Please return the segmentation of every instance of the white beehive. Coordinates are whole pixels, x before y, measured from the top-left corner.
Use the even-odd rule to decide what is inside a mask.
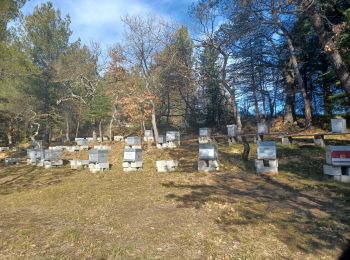
[[[202,160],[216,160],[218,156],[217,155],[217,149],[216,145],[212,144],[200,144],[199,147],[199,159]]]
[[[27,160],[28,164],[36,165],[41,159],[44,159],[44,150],[42,149],[27,149]]]
[[[108,160],[109,150],[93,149],[89,151],[89,162],[92,163],[108,163]]]
[[[274,141],[258,141],[257,144],[257,159],[260,160],[272,160],[276,159],[276,142]]]
[[[147,137],[153,137],[153,130],[145,130],[144,136]]]
[[[81,146],[89,148],[88,147],[88,143],[89,141],[88,140],[83,138],[79,138],[78,140],[75,140],[78,146]]]
[[[134,148],[141,148],[141,137],[134,136],[132,137],[127,137],[127,138],[126,142],[129,147]]]
[[[227,132],[229,137],[236,137],[237,135],[237,126],[233,124],[234,125],[227,125]]]
[[[5,158],[5,165],[14,164],[19,164],[21,162],[21,158]]]
[[[124,141],[124,137],[122,136],[114,136],[113,140],[114,138],[114,142],[115,141],[121,142],[119,141]]]
[[[44,154],[44,159],[47,161],[54,161],[61,160],[62,154],[62,150],[58,149],[46,149],[44,152],[45,156]]]
[[[347,130],[346,121],[345,119],[331,119],[331,123],[332,133],[346,133]]]
[[[138,149],[126,148],[124,150],[124,162],[133,162],[142,161],[142,149]]]
[[[0,152],[9,151],[9,147],[0,147]]]
[[[268,134],[269,132],[269,128],[267,123],[265,122],[260,122],[262,123],[258,123],[257,126],[257,133],[260,134]]]
[[[210,137],[211,133],[211,129],[209,128],[200,128],[199,131],[199,136],[202,137]]]
[[[341,166],[350,166],[350,146],[327,146],[326,149],[326,163],[330,165]]]
[[[166,139],[167,143],[169,141],[180,141],[180,132],[176,131],[167,131],[166,134]]]
[[[111,150],[111,147],[106,145],[96,145],[95,144],[94,149],[103,150]]]

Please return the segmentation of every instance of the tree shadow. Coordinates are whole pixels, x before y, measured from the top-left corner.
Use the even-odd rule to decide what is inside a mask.
[[[74,174],[74,171],[69,169],[64,168],[50,169],[46,169],[33,166],[21,165],[16,165],[14,166],[7,166],[0,169],[0,195],[10,194],[14,192],[20,192],[33,189],[37,189],[60,183],[63,179]]]
[[[333,249],[343,244],[350,230],[350,225],[348,217],[350,213],[349,200],[341,199],[350,195],[350,187],[341,183],[318,182],[311,190],[308,186],[296,186],[278,178],[264,178],[242,171],[236,174],[226,173],[207,175],[210,180],[210,184],[205,183],[193,184],[169,182],[163,183],[164,187],[179,190],[179,195],[177,192],[167,195],[167,199],[178,201],[178,207],[193,207],[197,209],[204,207],[209,203],[218,203],[229,206],[219,211],[220,217],[215,219],[215,223],[226,232],[233,232],[237,226],[254,226],[258,229],[262,222],[265,226],[270,224],[277,228],[276,236],[290,248],[312,253],[324,248]],[[185,195],[183,191],[189,191]]]

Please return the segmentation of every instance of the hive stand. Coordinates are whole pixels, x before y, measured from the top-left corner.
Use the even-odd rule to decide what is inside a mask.
[[[176,171],[176,170],[178,166],[178,161],[174,160],[162,160],[160,161],[156,161],[156,163],[157,171],[160,172],[164,173],[167,172],[171,172]]]

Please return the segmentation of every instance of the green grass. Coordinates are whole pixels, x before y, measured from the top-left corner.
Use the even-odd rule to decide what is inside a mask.
[[[325,151],[311,146],[294,145],[290,147],[278,147],[280,174],[272,178],[265,178],[255,175],[253,159],[256,147],[252,145],[250,162],[242,162],[240,158],[241,145],[229,147],[223,142],[219,142],[220,173],[196,173],[196,160],[198,145],[193,141],[185,142],[176,150],[158,150],[153,147],[144,149],[144,168],[141,172],[125,173],[121,170],[123,144],[113,144],[110,161],[113,165],[112,170],[92,175],[88,170],[72,171],[67,164],[66,168],[48,170],[24,165],[0,168],[0,258],[16,259],[20,258],[35,259],[60,258],[75,259],[79,258],[104,259],[201,259],[205,258],[226,259],[335,259],[340,253],[346,238],[350,238],[350,185],[324,180],[321,171]],[[178,159],[181,164],[180,171],[161,175],[154,170],[156,159]],[[87,152],[76,156],[87,159]],[[65,154],[67,159],[72,155]]]

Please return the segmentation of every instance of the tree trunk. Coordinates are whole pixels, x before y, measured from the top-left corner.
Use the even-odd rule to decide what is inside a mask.
[[[103,142],[102,127],[102,120],[100,120],[99,125],[99,131],[100,139],[100,143]]]
[[[80,122],[78,119],[76,129],[75,138],[78,138],[79,132]]]
[[[284,123],[286,124],[290,123],[291,124],[295,122],[295,95],[294,91],[293,86],[294,79],[292,73],[286,69],[285,74],[285,108]]]
[[[299,64],[298,63],[294,46],[292,39],[289,33],[280,20],[277,16],[276,10],[274,8],[274,0],[271,0],[272,15],[273,15],[275,22],[281,30],[286,38],[289,50],[291,57],[290,57],[293,70],[294,70],[295,76],[297,80],[299,88],[300,88],[304,103],[304,111],[306,123],[306,127],[308,127],[312,125],[312,117],[310,100],[309,100],[304,84],[299,68]]]
[[[327,55],[331,63],[335,73],[339,80],[340,80],[341,84],[350,101],[350,75],[347,66],[343,60],[337,47],[330,34],[326,30],[323,20],[314,3],[306,7],[303,6],[303,1],[299,0],[299,6],[306,8],[306,13],[312,24]]]
[[[69,121],[67,117],[66,120],[66,141],[70,142],[68,141],[70,141],[69,131],[70,133]]]
[[[8,145],[11,146],[12,144],[12,136],[10,132],[7,133]]]
[[[152,106],[152,124],[155,140],[157,144],[158,142],[158,131],[156,119],[155,105],[153,101],[151,102]]]

